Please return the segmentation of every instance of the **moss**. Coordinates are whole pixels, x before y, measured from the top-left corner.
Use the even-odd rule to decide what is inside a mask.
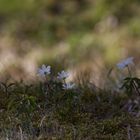
[[[22,83],[16,83],[10,91],[10,88],[6,98],[4,98],[3,94],[0,94],[2,99],[0,101],[4,108],[1,113],[0,118],[0,128],[1,126],[0,134],[4,136],[7,132],[11,135],[11,139],[14,138],[13,133],[18,132],[20,127],[22,130],[24,135],[28,135],[28,139],[54,139],[58,140],[65,139],[82,139],[80,140],[89,139],[98,140],[102,139],[113,140],[123,140],[127,139],[127,129],[129,125],[133,131],[133,135],[138,138],[139,129],[140,119],[132,115],[128,112],[123,110],[122,108],[128,100],[128,96],[125,96],[125,94],[113,94],[108,91],[93,91],[88,87],[82,88],[82,92],[79,90],[72,90],[68,91],[60,90],[60,88],[53,89],[49,95],[45,95],[39,88],[39,84],[34,85],[33,87],[27,90],[27,85]],[[3,93],[4,93],[4,89],[1,89],[1,93]],[[9,102],[11,99],[12,103]],[[38,92],[38,94],[34,93]]]

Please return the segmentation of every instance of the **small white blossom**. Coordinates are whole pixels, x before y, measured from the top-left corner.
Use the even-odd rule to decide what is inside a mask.
[[[126,59],[121,61],[121,62],[117,64],[117,66],[119,69],[123,69],[129,65],[129,64],[133,64],[133,59],[135,58],[132,57],[130,57]]]
[[[40,69],[39,67],[38,73],[40,76],[45,77],[45,76],[50,74],[51,72],[51,66],[45,66],[44,63]]]
[[[65,79],[69,77],[69,73],[64,71],[60,71],[62,72],[59,72],[57,77],[60,81],[61,80]]]
[[[63,84],[63,89],[67,90],[72,89],[76,86],[75,85],[74,83],[67,83]]]

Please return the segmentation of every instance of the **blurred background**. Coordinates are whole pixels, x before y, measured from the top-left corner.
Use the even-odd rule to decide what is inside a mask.
[[[63,69],[68,70],[73,73],[87,73],[92,75],[97,82],[102,73],[106,73],[111,68],[115,66],[118,61],[130,56],[135,56],[135,63],[139,65],[140,51],[140,0],[58,0],[26,0],[22,1],[18,0],[0,0],[0,80],[5,77],[17,80],[22,79],[33,80],[36,75],[37,68],[44,63],[52,66],[54,72],[56,72]]]

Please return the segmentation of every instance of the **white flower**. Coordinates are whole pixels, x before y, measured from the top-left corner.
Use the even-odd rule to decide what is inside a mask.
[[[75,85],[74,83],[67,83],[63,84],[63,89],[67,90],[72,89],[76,86]]]
[[[60,71],[62,72],[59,72],[57,78],[60,80],[67,79],[65,78],[69,77],[69,73],[64,71]]]
[[[50,74],[51,72],[51,66],[47,66],[47,67],[43,64],[41,68],[39,68],[38,73],[40,76],[45,77],[45,76]]]
[[[132,57],[130,57],[126,59],[121,61],[121,62],[117,64],[117,66],[119,69],[123,69],[129,65],[129,64],[133,64],[133,59],[135,58]]]

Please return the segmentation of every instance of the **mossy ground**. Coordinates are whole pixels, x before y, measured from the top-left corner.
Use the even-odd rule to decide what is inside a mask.
[[[124,93],[113,93],[109,91],[103,90],[94,90],[88,87],[80,88],[80,86],[73,90],[66,91],[59,88],[59,83],[52,92],[52,89],[46,94],[43,92],[41,84],[37,84],[28,86],[22,82],[21,83],[5,84],[5,86],[1,84],[0,99],[0,139],[2,140],[8,138],[11,140],[27,139],[28,140],[77,140],[118,140],[139,139],[140,119],[138,114],[139,110],[137,108],[131,112],[129,110],[127,105],[131,98]]]

